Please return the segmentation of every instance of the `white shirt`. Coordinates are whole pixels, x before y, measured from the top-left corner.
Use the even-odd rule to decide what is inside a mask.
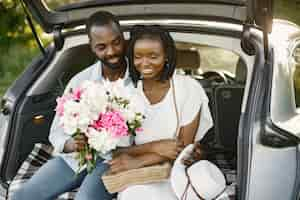
[[[195,137],[195,141],[201,140],[205,134],[212,126],[213,122],[208,105],[209,100],[202,86],[195,80],[187,76],[177,75],[173,76],[177,107],[179,114],[179,121],[180,127],[190,124],[195,118],[201,108],[199,126]],[[174,138],[176,133],[176,125],[177,121],[175,108],[173,98],[173,92],[171,87],[165,97],[158,103],[152,105],[144,94],[141,80],[138,84],[138,92],[142,97],[144,101],[146,110],[145,111],[145,116],[146,118],[143,124],[143,132],[137,134],[135,138],[136,144],[141,144],[157,140]],[[118,194],[118,200],[138,200],[142,198],[144,200],[155,200],[159,199],[170,200],[176,200],[178,199],[172,189],[169,178],[168,180],[155,183],[140,185],[134,185],[127,188]]]
[[[176,103],[179,114],[179,126],[182,127],[191,123],[195,118],[201,108],[199,127],[194,140],[198,142],[213,125],[213,121],[211,115],[208,105],[209,100],[202,86],[195,80],[187,76],[178,75],[174,75],[173,78],[175,90]],[[136,144],[141,144],[157,140],[175,138],[177,120],[173,96],[172,84],[164,98],[158,103],[152,105],[144,94],[141,80],[138,84],[138,91],[144,100],[145,108],[145,114],[146,118],[143,124],[143,132],[139,133],[135,138]]]
[[[72,136],[70,136],[64,133],[63,129],[59,123],[59,118],[56,114],[52,123],[49,136],[49,140],[53,146],[54,148],[54,155],[61,156],[70,167],[76,172],[79,168],[78,162],[74,157],[74,153],[63,153],[64,145],[67,140]],[[103,82],[102,69],[102,65],[100,61],[97,62],[86,69],[80,72],[73,77],[69,82],[65,89],[64,93],[69,92],[71,88],[75,88],[81,85],[85,80],[98,81],[101,83],[105,83]],[[128,66],[125,75],[123,79],[126,86],[134,88],[133,87],[133,85],[130,78],[129,79],[129,75]]]

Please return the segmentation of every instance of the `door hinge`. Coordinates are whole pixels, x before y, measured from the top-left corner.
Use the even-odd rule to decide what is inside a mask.
[[[60,26],[55,26],[53,32],[54,43],[55,45],[56,50],[61,50],[63,48],[64,42],[64,38],[62,34],[62,30]]]
[[[250,36],[251,34],[250,29],[253,25],[251,23],[247,22],[243,24],[243,30],[241,40],[241,47],[244,51],[246,54],[251,55],[249,56],[255,55],[255,49],[254,45],[250,42]]]

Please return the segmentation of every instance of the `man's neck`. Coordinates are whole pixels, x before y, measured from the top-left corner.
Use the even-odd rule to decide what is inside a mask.
[[[102,74],[103,78],[108,80],[111,81],[115,81],[121,78],[124,78],[126,71],[126,62],[122,63],[122,64],[119,69],[111,69],[108,67],[104,65],[102,65]]]

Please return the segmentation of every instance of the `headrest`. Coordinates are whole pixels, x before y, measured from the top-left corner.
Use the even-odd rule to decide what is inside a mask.
[[[247,76],[247,68],[246,64],[242,58],[240,57],[237,63],[236,68],[236,76],[235,78],[236,82],[243,84],[247,83],[246,82]]]
[[[176,63],[177,61],[176,68],[184,69],[188,69],[195,70],[199,68],[200,66],[200,56],[199,52],[195,50],[191,50],[177,49],[177,58]]]

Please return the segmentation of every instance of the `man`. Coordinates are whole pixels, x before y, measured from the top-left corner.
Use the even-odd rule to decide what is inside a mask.
[[[72,138],[64,133],[62,128],[59,124],[59,118],[55,116],[49,135],[49,139],[54,148],[54,152],[57,156],[43,165],[25,185],[13,195],[12,200],[27,200],[31,199],[46,200],[51,200],[55,199],[61,194],[72,190],[79,187],[75,200],[87,200],[99,199],[108,200],[114,198],[106,190],[100,178],[103,173],[107,170],[108,165],[102,162],[104,160],[99,158],[95,169],[89,175],[85,169],[76,175],[78,168],[78,161],[74,159],[73,153],[81,150],[86,142],[86,138]],[[87,31],[91,48],[97,57],[99,61],[93,65],[73,77],[66,87],[65,91],[69,91],[71,88],[75,88],[81,84],[84,80],[89,80],[103,82],[103,80],[115,81],[120,78],[125,79],[125,84],[130,82],[128,75],[127,64],[124,54],[124,38],[118,20],[110,13],[101,11],[91,15],[87,22]]]

